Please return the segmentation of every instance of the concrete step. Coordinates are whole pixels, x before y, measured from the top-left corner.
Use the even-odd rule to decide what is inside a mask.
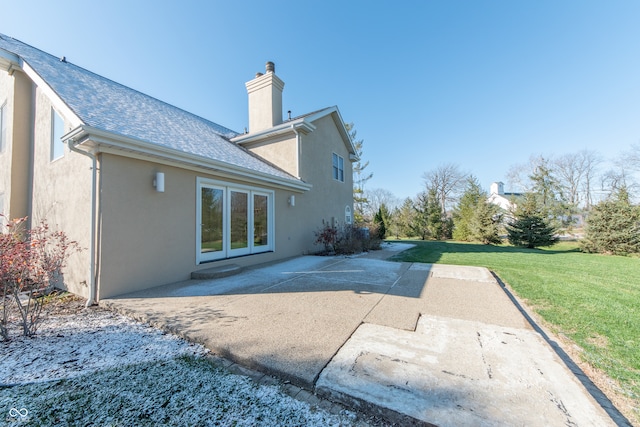
[[[203,280],[220,278],[229,276],[234,275],[239,273],[244,270],[241,266],[234,264],[220,266],[202,270],[195,271],[191,273],[191,279],[199,280]]]

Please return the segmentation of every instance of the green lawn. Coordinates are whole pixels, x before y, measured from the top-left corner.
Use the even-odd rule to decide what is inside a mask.
[[[525,249],[508,246],[494,246],[453,242],[431,241],[410,241],[418,246],[394,256],[393,260],[402,261],[481,266],[489,268],[514,289],[516,293],[558,333],[566,335],[584,350],[583,359],[619,382],[623,393],[640,403],[640,258],[598,255],[581,253],[573,243],[561,243],[546,249]],[[640,419],[640,405],[635,404],[636,416]]]

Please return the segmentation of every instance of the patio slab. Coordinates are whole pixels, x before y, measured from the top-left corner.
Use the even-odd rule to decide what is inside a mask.
[[[616,425],[529,323],[488,270],[482,268],[387,262],[379,252],[369,257],[303,257],[243,272],[235,276],[206,281],[187,281],[102,301],[104,305],[204,344],[216,354],[247,367],[277,376],[294,384],[358,407],[369,405],[389,414],[405,414],[420,422],[442,425]]]

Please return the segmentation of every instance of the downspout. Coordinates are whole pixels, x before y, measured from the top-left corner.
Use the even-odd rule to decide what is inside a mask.
[[[292,131],[295,133],[296,137],[297,150],[296,151],[296,177],[300,179],[301,179],[300,174],[300,166],[301,138],[299,133],[294,124],[292,124],[291,127]]]
[[[76,147],[74,138],[70,138],[68,141],[68,148],[72,151],[88,157],[92,160],[92,185],[91,208],[91,213],[90,252],[90,272],[89,295],[88,299],[86,303],[86,308],[96,304],[96,297],[97,293],[96,284],[96,216],[97,209],[96,204],[97,162],[97,157],[93,154],[81,150]]]

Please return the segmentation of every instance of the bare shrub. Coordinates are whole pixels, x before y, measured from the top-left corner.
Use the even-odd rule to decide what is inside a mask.
[[[5,340],[9,340],[9,323],[13,320],[12,309],[17,309],[18,321],[24,336],[31,336],[36,333],[39,322],[45,295],[53,289],[55,285],[62,277],[62,270],[69,255],[80,250],[76,241],[69,241],[63,232],[50,230],[45,221],[27,231],[25,218],[9,220],[0,236],[0,294],[1,298],[0,335]]]

